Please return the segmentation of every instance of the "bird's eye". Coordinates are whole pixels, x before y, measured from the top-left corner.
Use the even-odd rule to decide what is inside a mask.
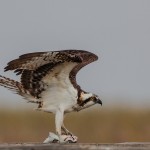
[[[99,98],[100,97],[97,96],[93,97],[93,101],[96,102]]]

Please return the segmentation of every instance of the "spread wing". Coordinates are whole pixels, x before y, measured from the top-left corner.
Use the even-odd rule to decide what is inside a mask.
[[[76,75],[79,70],[86,65],[92,62],[97,60],[98,58],[96,55],[90,52],[82,50],[64,50],[60,51],[40,52],[38,52],[25,54],[20,56],[19,58],[9,62],[5,68],[5,71],[12,70],[17,74],[15,75],[21,75],[21,83],[24,89],[28,90],[32,96],[36,98],[40,98],[40,96],[41,92],[46,90],[51,82],[50,79],[60,76],[64,76],[59,79],[64,80],[68,77],[76,89],[78,86],[76,82]]]

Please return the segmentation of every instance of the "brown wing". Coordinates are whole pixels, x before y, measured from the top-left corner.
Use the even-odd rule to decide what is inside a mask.
[[[5,71],[12,70],[18,75],[21,74],[21,82],[24,88],[29,91],[31,95],[37,98],[39,98],[40,93],[45,90],[46,90],[47,86],[42,80],[47,74],[47,73],[51,73],[57,66],[63,64],[68,61],[68,67],[70,63],[75,63],[77,64],[68,75],[71,81],[74,85],[74,87],[77,87],[76,80],[76,75],[79,70],[86,65],[98,59],[98,57],[94,54],[90,52],[81,50],[63,50],[61,51],[41,52],[32,53],[21,55],[19,58],[9,62],[5,68]]]
[[[97,60],[98,58],[98,56],[90,52],[84,51],[80,52],[77,54],[81,59],[82,57],[82,62],[77,64],[72,70],[70,73],[69,77],[71,81],[75,88],[81,89],[79,88],[81,87],[77,84],[76,80],[76,76],[79,70],[85,66]]]

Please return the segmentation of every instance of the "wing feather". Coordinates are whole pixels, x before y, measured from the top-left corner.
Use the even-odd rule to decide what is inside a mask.
[[[39,96],[42,91],[46,90],[47,86],[47,84],[42,79],[48,74],[52,74],[52,71],[59,66],[62,70],[61,65],[62,63],[62,67],[64,67],[64,63],[66,68],[68,66],[72,63],[76,64],[71,70],[67,75],[70,79],[75,88],[79,88],[79,87],[76,82],[76,75],[79,70],[86,65],[92,62],[97,60],[98,58],[96,55],[90,52],[82,50],[63,50],[61,51],[39,52],[31,53],[30,53],[22,55],[17,59],[10,61],[5,68],[5,71],[12,70],[17,74],[15,75],[20,75],[21,73],[21,82],[24,88],[28,90],[32,96],[37,97],[35,98],[40,98]]]
[[[26,54],[22,55],[17,59],[10,61],[5,68],[5,71],[11,70],[15,70],[16,73],[18,69],[23,69],[34,70],[43,65],[50,63],[55,63],[62,62],[60,63],[67,62],[71,62],[69,61],[76,62],[82,62],[82,59],[76,55],[74,54],[76,53],[71,53],[69,54],[67,50],[65,50],[63,51],[44,52],[39,52]],[[71,49],[70,52],[72,52]]]

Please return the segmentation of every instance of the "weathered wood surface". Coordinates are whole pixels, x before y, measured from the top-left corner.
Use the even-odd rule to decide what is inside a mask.
[[[20,144],[0,144],[0,150],[150,150],[150,143],[125,143],[107,144],[85,144],[81,143],[75,144],[50,144],[32,143],[24,143]]]

